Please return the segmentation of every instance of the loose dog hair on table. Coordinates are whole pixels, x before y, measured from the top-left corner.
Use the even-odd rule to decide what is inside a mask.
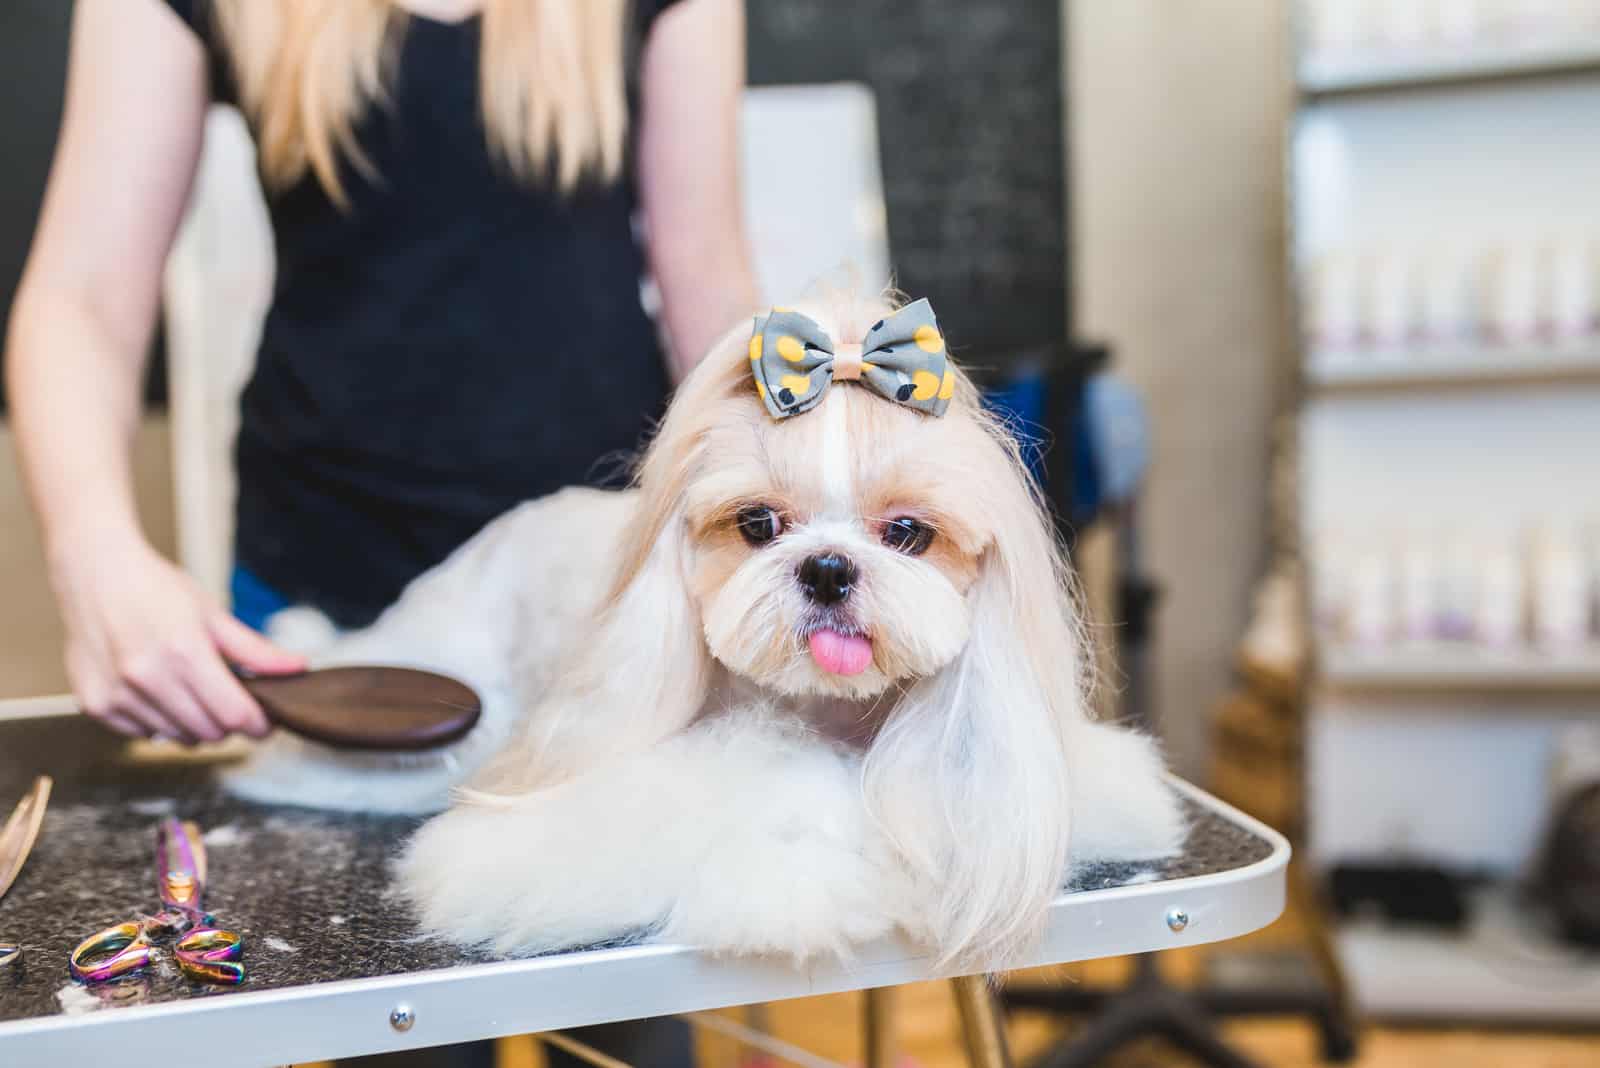
[[[428,931],[514,955],[647,935],[733,953],[848,954],[851,944],[899,930],[949,962],[998,963],[1037,936],[1072,861],[1155,858],[1176,851],[1184,828],[1152,740],[1091,718],[1086,700],[1086,648],[1053,525],[1012,439],[949,358],[925,301],[896,310],[878,301],[832,300],[779,310],[727,335],[681,386],[628,492],[569,490],[514,509],[414,584],[370,629],[332,639],[299,609],[276,622],[275,637],[317,645],[318,664],[387,662],[444,670],[468,681],[485,697],[481,727],[443,756],[390,759],[340,754],[279,734],[229,777],[234,792],[268,801],[424,813],[455,803],[416,834],[397,870]]]

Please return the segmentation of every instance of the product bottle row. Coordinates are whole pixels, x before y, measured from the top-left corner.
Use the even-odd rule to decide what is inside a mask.
[[[1311,585],[1314,619],[1321,640],[1330,646],[1351,645],[1372,649],[1411,643],[1467,643],[1500,649],[1530,648],[1570,650],[1600,642],[1600,524],[1576,525],[1544,524],[1519,535],[1467,530],[1447,533],[1369,532],[1354,536],[1323,535],[1313,539]]]
[[[1582,236],[1480,242],[1444,241],[1429,245],[1334,250],[1314,260],[1303,273],[1303,319],[1312,351],[1360,356],[1363,352],[1502,347],[1529,349],[1593,346],[1600,332],[1600,239]]]
[[[1497,45],[1513,45],[1570,40],[1573,36],[1600,35],[1600,3],[1595,0],[1305,0],[1304,45],[1311,53],[1327,57]]]

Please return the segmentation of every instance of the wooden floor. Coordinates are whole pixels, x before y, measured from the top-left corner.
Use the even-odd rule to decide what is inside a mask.
[[[1595,1068],[1600,1065],[1600,1035],[1524,1033],[1462,1029],[1411,1029],[1371,1028],[1364,1034],[1356,1068]],[[863,1063],[859,1027],[861,995],[849,994],[791,1001],[765,1007],[771,1032],[830,1060],[853,1066]],[[929,983],[896,990],[902,1068],[960,1068],[964,1065],[955,1010],[947,984]],[[1227,1033],[1238,1049],[1270,1068],[1309,1068],[1320,1063],[1313,1029],[1302,1022],[1268,1020],[1229,1025]],[[702,1068],[770,1068],[775,1063],[740,1050],[727,1038],[703,1032],[696,1036]],[[1156,1041],[1134,1045],[1106,1062],[1107,1068],[1161,1068],[1188,1063],[1180,1054]],[[1062,1029],[1036,1019],[1013,1023],[1011,1037],[1018,1063],[1023,1063],[1064,1033]],[[530,1037],[502,1041],[500,1068],[542,1068],[542,1059]],[[1106,981],[1122,970],[1121,962],[1100,962],[1093,966],[1063,971],[1084,981]],[[729,1014],[742,1019],[740,1010]]]
[[[1597,1068],[1600,1064],[1600,1035],[1518,1032],[1499,1030],[1373,1027],[1364,1032],[1355,1068]],[[762,1027],[830,1061],[853,1066],[863,1063],[860,1026],[862,995],[846,994],[792,1001],[763,1007]],[[928,982],[894,991],[902,1068],[962,1068],[964,1061],[954,1005],[947,984]],[[1308,1068],[1320,1064],[1314,1030],[1296,1020],[1263,1020],[1227,1025],[1227,1036],[1243,1052],[1270,1068]],[[696,1036],[701,1068],[772,1068],[776,1062],[742,1049],[726,1037],[702,1031]],[[1011,1039],[1018,1063],[1023,1063],[1065,1034],[1065,1029],[1035,1017],[1012,1022]],[[1133,1045],[1106,1062],[1107,1068],[1161,1068],[1188,1063],[1181,1055],[1156,1040]],[[501,1041],[499,1068],[542,1068],[543,1059],[533,1038],[516,1038]],[[1111,982],[1124,971],[1125,962],[1111,961],[1057,971],[1063,981]],[[728,1015],[743,1020],[749,1010],[730,1010]]]
[[[1600,1068],[1600,1033],[1519,1032],[1466,1028],[1412,1028],[1368,1027],[1363,1034],[1355,1068]],[[760,1008],[759,1026],[826,1059],[850,1066],[863,1063],[860,1025],[862,995],[846,994],[783,1002]],[[902,1068],[963,1068],[964,1060],[955,1008],[948,983],[929,983],[900,988],[893,993]],[[1320,1064],[1315,1031],[1302,1021],[1265,1019],[1227,1025],[1226,1034],[1238,1049],[1269,1068],[1309,1068]],[[1009,1029],[1015,1059],[1021,1065],[1067,1033],[1061,1024],[1032,1014],[1013,1019]],[[696,1035],[701,1068],[774,1068],[774,1060],[763,1060],[724,1037],[702,1031]],[[1155,1040],[1131,1046],[1106,1062],[1107,1068],[1161,1068],[1189,1063],[1181,1054]],[[1110,960],[1053,969],[1029,976],[1063,982],[1114,983],[1127,973],[1128,961]],[[533,1038],[517,1038],[501,1042],[500,1068],[543,1068]],[[1194,973],[1207,949],[1164,955],[1164,967],[1178,982]],[[1243,943],[1263,949],[1281,945],[1290,920]],[[748,1021],[748,1010],[729,1010],[731,1018]]]

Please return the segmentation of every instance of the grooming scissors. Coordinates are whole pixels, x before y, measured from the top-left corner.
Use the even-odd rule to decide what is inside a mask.
[[[234,932],[217,928],[213,917],[202,907],[207,871],[206,851],[198,828],[192,821],[164,820],[157,831],[157,889],[163,908],[156,915],[106,928],[77,945],[68,962],[72,977],[86,983],[103,982],[144,970],[159,954],[154,938],[177,937],[170,953],[183,975],[199,981],[235,985],[243,981],[242,937]]]
[[[0,831],[0,899],[7,892],[22,868],[38,836],[53,784],[49,776],[40,776],[20,801]],[[16,943],[0,941],[0,969],[21,958],[21,947]]]

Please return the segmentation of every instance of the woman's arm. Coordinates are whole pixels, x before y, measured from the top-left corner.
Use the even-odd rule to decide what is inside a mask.
[[[43,530],[52,578],[68,633],[67,664],[75,692],[88,711],[124,733],[163,735],[186,740],[219,738],[229,729],[265,732],[262,713],[228,672],[217,648],[258,670],[284,670],[298,665],[237,624],[147,543],[139,527],[131,487],[130,446],[140,411],[139,381],[158,309],[163,266],[183,212],[199,156],[209,95],[202,46],[161,0],[79,0],[74,16],[65,113],[40,220],[14,306],[6,343],[7,383],[26,481]]]
[[[744,12],[742,0],[683,0],[659,16],[646,45],[642,61],[642,98],[639,138],[639,181],[649,237],[651,266],[661,293],[675,376],[681,378],[736,321],[756,311],[758,299],[744,227],[739,168],[739,109],[745,81]]]

